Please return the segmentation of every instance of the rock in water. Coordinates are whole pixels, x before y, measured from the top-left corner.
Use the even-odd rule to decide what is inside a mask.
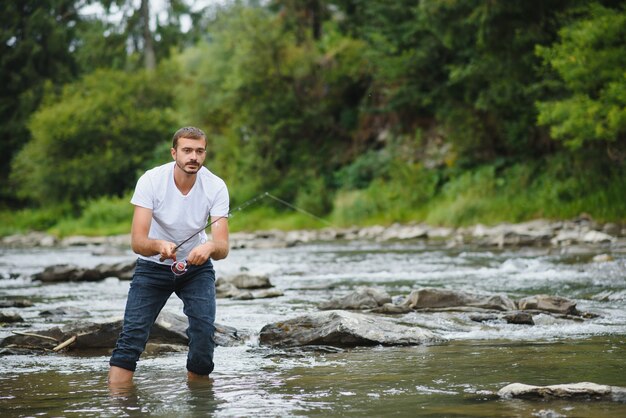
[[[519,383],[513,383],[506,386],[498,391],[498,395],[503,398],[573,398],[603,400],[611,400],[621,402],[626,401],[626,388],[620,387],[603,385],[587,382],[576,383],[545,386],[536,386]]]
[[[335,310],[339,309],[354,310],[363,310],[377,308],[387,303],[391,303],[392,299],[386,291],[368,287],[361,287],[341,298],[334,298],[329,301],[321,303],[319,307],[323,310]]]
[[[580,315],[576,308],[576,302],[570,300],[562,297],[540,294],[542,295],[536,295],[523,298],[518,301],[519,310],[540,310],[553,313],[563,314]]]
[[[413,290],[408,297],[406,302],[411,309],[438,308],[468,307],[505,311],[510,310],[514,310],[517,308],[514,302],[505,295],[498,294],[482,295],[478,295],[460,291],[434,288],[422,288],[417,290]]]
[[[323,345],[341,347],[367,346],[378,345],[416,345],[441,342],[441,338],[429,330],[397,324],[381,318],[364,314],[342,311],[326,311],[306,315],[264,326],[260,333],[260,343],[266,345],[287,347],[313,345]]]

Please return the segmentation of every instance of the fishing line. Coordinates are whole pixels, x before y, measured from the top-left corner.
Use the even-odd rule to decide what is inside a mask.
[[[174,249],[173,252],[175,252],[184,244],[200,233],[220,220],[233,216],[233,212],[242,210],[266,197],[268,197],[290,208],[313,218],[332,227],[331,223],[311,213],[288,202],[273,195],[268,192],[265,192],[248,200],[239,206],[229,211],[227,215],[221,216],[207,224],[202,228],[195,232],[183,241],[178,244]],[[171,265],[171,269],[174,274],[178,276],[185,274],[187,272],[188,268],[186,259],[180,261],[176,261]],[[164,261],[165,259],[161,257],[160,261]]]

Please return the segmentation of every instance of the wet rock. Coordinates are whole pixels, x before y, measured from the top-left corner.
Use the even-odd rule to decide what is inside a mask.
[[[576,302],[570,300],[562,297],[541,294],[523,298],[518,301],[518,306],[520,310],[536,310],[568,315],[579,315],[580,313],[576,308]]]
[[[493,294],[495,295],[478,295],[465,292],[434,288],[423,288],[412,291],[405,302],[411,309],[439,308],[468,307],[477,308],[506,311],[507,310],[516,310],[517,308],[514,302],[505,295]]]
[[[615,237],[621,235],[621,226],[615,223],[606,223],[602,228],[602,232]]]
[[[70,306],[64,307],[59,307],[42,311],[39,314],[39,316],[48,317],[53,317],[57,318],[62,317],[68,317],[81,318],[88,317],[91,315],[89,311],[82,309]]]
[[[413,311],[407,304],[386,303],[381,306],[377,308],[372,309],[372,312],[376,313],[387,314],[403,314]]]
[[[530,325],[534,325],[533,317],[531,313],[518,311],[497,315],[499,314],[482,314],[478,313],[469,315],[469,317],[472,321],[479,322],[490,322],[503,321],[510,324]]]
[[[216,298],[235,298],[243,292],[231,283],[219,282],[219,278],[216,284]]]
[[[164,344],[160,343],[148,342],[144,351],[145,355],[157,355],[166,353],[185,352],[187,351],[187,347],[183,345],[175,344]]]
[[[31,232],[26,234],[20,234],[3,237],[0,242],[3,247],[20,248],[45,247],[51,247],[57,244],[57,239],[53,236],[45,233],[37,232]]]
[[[402,225],[395,223],[397,224],[393,224],[384,230],[377,239],[382,241],[397,240],[409,240],[423,238],[428,238],[429,227],[422,225]]]
[[[387,303],[391,303],[392,299],[387,292],[370,287],[362,287],[340,298],[334,298],[329,301],[321,303],[319,309],[328,310],[344,309],[351,310],[364,310],[377,308]]]
[[[506,386],[498,391],[498,395],[503,398],[561,398],[574,399],[597,400],[609,400],[621,402],[626,401],[626,388],[622,387],[602,385],[588,382],[575,383],[545,386],[536,386],[519,383],[513,383]]]
[[[103,280],[104,279],[110,277],[115,277],[121,280],[131,280],[135,270],[136,264],[136,258],[135,260],[119,262],[120,263],[106,264],[100,264],[95,267],[94,270],[98,271]]]
[[[475,322],[480,322],[478,323],[487,322],[499,321],[500,319],[499,315],[493,314],[471,314],[470,316],[469,314],[469,319]]]
[[[241,274],[231,277],[223,278],[219,278],[216,282],[216,287],[224,283],[229,283],[233,285],[239,289],[264,289],[273,287],[268,276],[257,276],[245,274]]]
[[[247,300],[278,297],[284,294],[281,290],[275,289],[267,276],[256,276],[245,274],[241,274],[236,276],[216,279],[216,298],[230,298],[236,300]]]
[[[250,291],[240,290],[237,291],[240,292],[233,296],[232,297],[233,300],[252,300],[254,299],[254,295]]]
[[[13,355],[31,355],[36,354],[36,351],[31,349],[12,347],[3,347],[5,348],[0,348],[0,357],[2,356]]]
[[[24,320],[19,314],[12,312],[0,312],[0,324],[12,323],[16,323],[23,322]]]
[[[542,219],[518,224],[511,224],[505,223],[489,227],[481,224],[476,225],[468,231],[473,241],[477,240],[487,245],[502,247],[507,246],[546,245],[554,235],[554,226],[547,221]]]
[[[527,312],[522,312],[519,311],[507,313],[503,315],[503,319],[510,324],[531,325],[535,325],[532,314]]]
[[[595,256],[594,256],[592,260],[592,261],[597,262],[609,262],[614,260],[614,258],[609,254],[599,254]]]
[[[593,230],[583,234],[582,241],[586,243],[597,243],[612,242],[616,240],[616,238],[610,235],[603,232]]]
[[[110,264],[100,264],[94,268],[85,268],[70,264],[65,264],[50,266],[46,267],[43,271],[32,276],[32,280],[50,283],[60,282],[89,281],[99,281],[109,277],[116,277],[123,280],[130,280],[134,272],[136,260]]]
[[[122,320],[112,322],[69,325],[62,328],[56,327],[46,330],[42,330],[30,333],[21,333],[7,337],[0,342],[0,347],[37,349],[42,350],[49,350],[75,336],[78,338],[69,346],[69,350],[113,348],[122,329]],[[188,341],[186,333],[188,322],[186,317],[163,311],[158,317],[150,332],[149,342],[159,344],[187,345]],[[242,345],[245,337],[234,328],[222,325],[217,323],[214,338],[217,345],[226,346]]]
[[[273,288],[271,289],[264,289],[251,292],[254,299],[274,298],[279,297],[284,295],[284,292],[279,289]]]
[[[0,308],[24,308],[31,307],[33,306],[33,302],[29,300],[25,299],[2,299],[4,300],[0,300]]]
[[[264,326],[260,333],[260,343],[265,345],[287,347],[313,345],[327,345],[341,347],[367,346],[378,345],[418,345],[438,342],[442,340],[433,332],[416,327],[401,325],[374,316],[344,311],[324,311],[298,317]]]

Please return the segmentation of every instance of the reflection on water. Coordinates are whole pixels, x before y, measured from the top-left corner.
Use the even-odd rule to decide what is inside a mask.
[[[213,382],[187,382],[184,352],[142,356],[132,387],[111,391],[106,384],[109,352],[0,357],[0,416],[256,416],[346,416],[607,417],[626,416],[626,404],[615,402],[500,400],[495,393],[510,382],[545,385],[586,381],[626,387],[626,305],[626,263],[624,255],[615,254],[612,263],[592,263],[590,254],[574,261],[542,249],[494,252],[477,249],[450,250],[418,244],[389,244],[357,243],[313,245],[277,250],[234,250],[227,260],[216,262],[217,275],[236,274],[243,268],[254,274],[266,274],[285,295],[275,299],[245,301],[225,300],[218,301],[218,321],[256,335],[264,324],[316,310],[317,302],[344,295],[361,284],[383,288],[397,298],[418,287],[433,286],[477,292],[501,292],[514,298],[543,292],[576,299],[579,309],[596,313],[599,317],[581,322],[559,320],[547,315],[535,317],[536,326],[473,322],[465,313],[410,313],[391,320],[430,328],[448,339],[446,344],[414,347],[378,347],[318,351],[260,348],[255,336],[241,347],[217,347]],[[10,334],[12,330],[33,331],[67,323],[67,318],[41,318],[40,311],[66,305],[87,310],[93,322],[122,316],[128,283],[113,278],[101,282],[45,285],[31,282],[28,276],[49,264],[78,260],[85,266],[133,258],[130,253],[104,259],[91,253],[89,247],[69,250],[33,250],[31,254],[5,249],[0,260],[0,298],[27,298],[35,302],[33,307],[18,309],[27,322],[0,329],[0,339]],[[183,309],[180,301],[173,296],[164,309],[177,313]]]

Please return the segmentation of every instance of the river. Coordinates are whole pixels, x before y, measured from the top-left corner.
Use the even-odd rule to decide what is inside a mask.
[[[626,417],[626,402],[500,399],[495,392],[511,382],[546,385],[587,381],[605,385],[626,386],[626,253],[617,251],[611,261],[593,262],[593,256],[608,250],[592,247],[563,252],[557,248],[523,248],[496,250],[472,246],[453,248],[421,241],[386,243],[352,241],[302,245],[279,249],[235,249],[226,260],[215,262],[217,274],[227,276],[242,272],[267,275],[284,296],[272,299],[240,300],[218,299],[217,322],[252,335],[244,346],[216,348],[213,384],[188,384],[184,368],[186,353],[178,352],[144,356],[139,363],[134,387],[123,393],[111,393],[107,387],[108,353],[75,354],[11,355],[0,357],[0,416],[167,416],[266,417],[349,416],[542,417]],[[474,292],[503,293],[514,299],[535,294],[557,295],[576,300],[578,310],[598,314],[596,318],[576,321],[535,314],[535,326],[473,321],[463,312],[412,313],[391,317],[394,321],[429,328],[447,340],[443,344],[409,347],[369,347],[329,350],[282,350],[258,345],[258,334],[263,325],[317,310],[317,303],[345,294],[363,284],[385,290],[397,298],[421,287],[437,287]],[[91,322],[122,317],[129,282],[111,278],[99,282],[43,284],[31,281],[29,276],[49,265],[70,263],[85,267],[133,259],[129,250],[88,247],[0,250],[0,299],[26,298],[34,302],[33,307],[4,309],[19,313],[26,322],[0,327],[0,339],[15,330],[36,332],[71,320],[39,317],[41,310],[69,306],[87,311]],[[163,309],[181,314],[182,303],[174,295]]]

